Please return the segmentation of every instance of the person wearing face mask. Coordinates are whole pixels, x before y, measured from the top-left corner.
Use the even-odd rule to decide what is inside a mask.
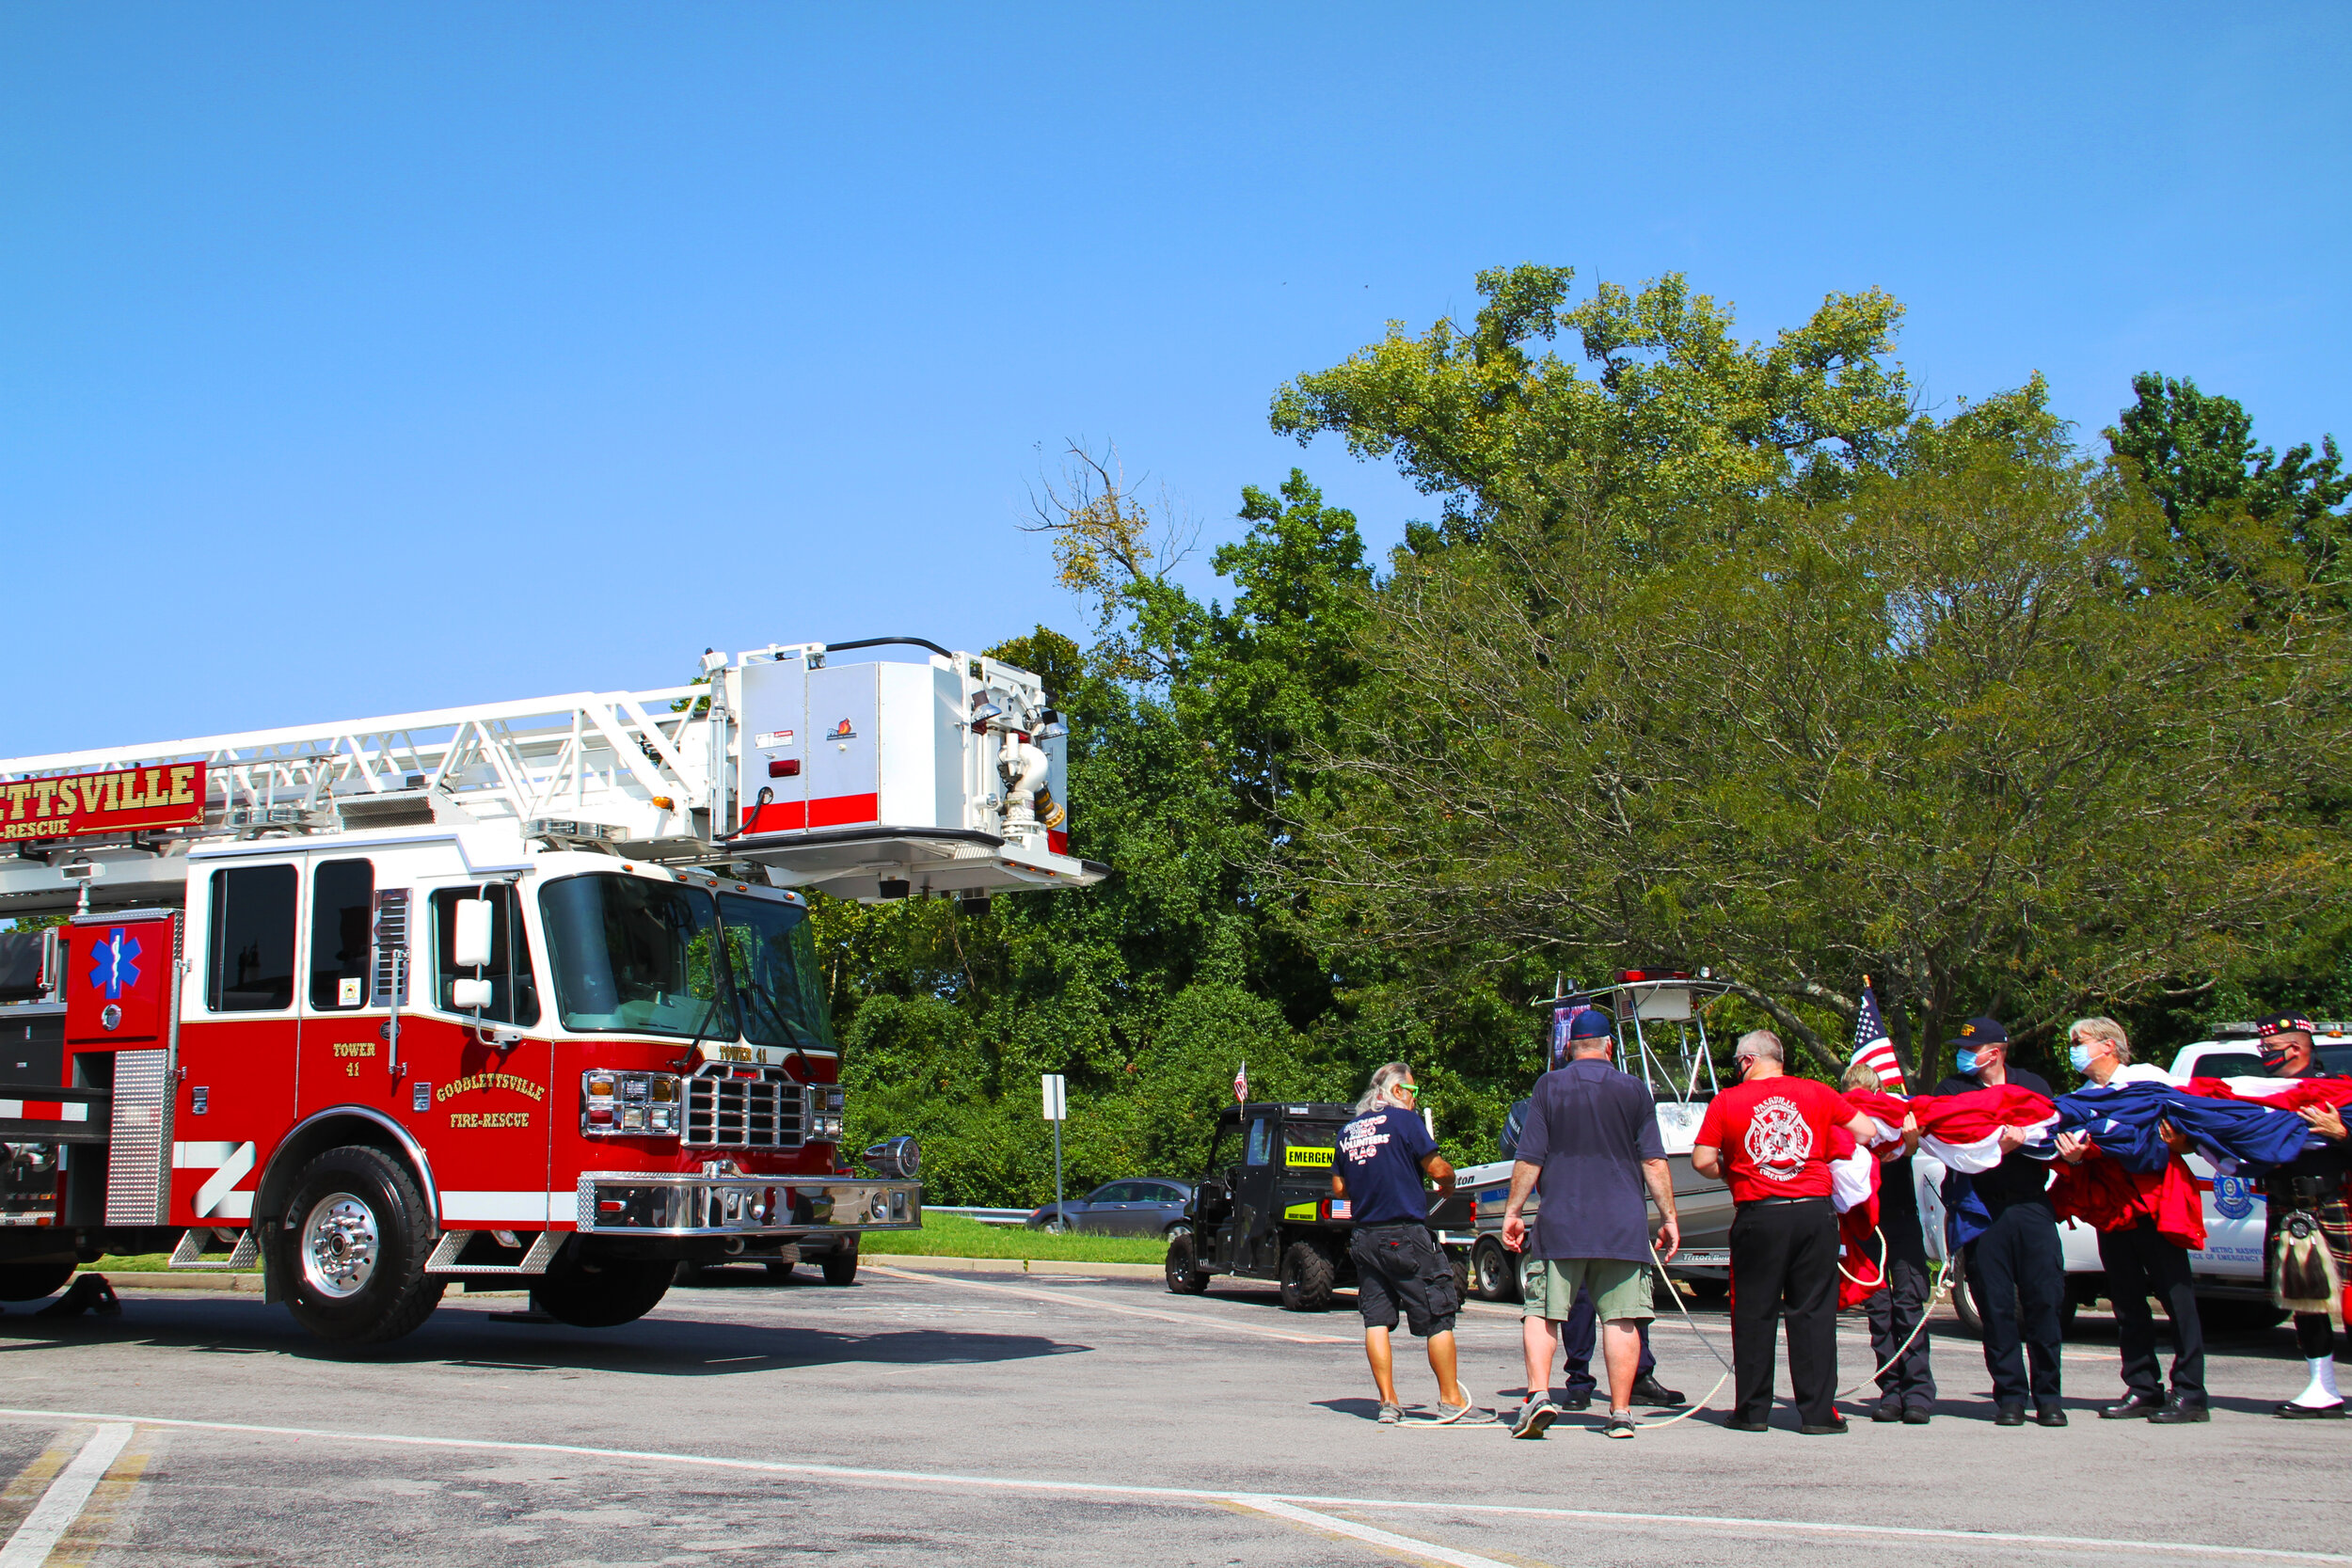
[[[1741,1081],[1710,1100],[1692,1150],[1692,1165],[1702,1177],[1724,1180],[1738,1208],[1729,1236],[1733,1296],[1732,1323],[1735,1403],[1727,1430],[1765,1432],[1772,1399],[1776,1326],[1785,1309],[1791,1386],[1804,1435],[1842,1433],[1848,1425],[1835,1408],[1839,1233],[1832,1196],[1831,1133],[1840,1128],[1863,1141],[1877,1135],[1873,1121],[1825,1085],[1787,1075],[1779,1037],[1761,1029],[1740,1037],[1733,1064]]]
[[[2352,1280],[2352,1208],[2346,1204],[2346,1176],[2352,1173],[2352,1144],[2346,1143],[2341,1115],[2323,1107],[2300,1113],[2326,1140],[2323,1147],[2277,1168],[2265,1180],[2266,1246],[2276,1274],[2279,1236],[2293,1215],[2309,1216],[2344,1278]],[[2275,1408],[2279,1417],[2296,1419],[2341,1419],[2347,1410],[2334,1375],[2334,1324],[2327,1312],[2296,1311],[2293,1315],[2298,1344],[2311,1370],[2306,1390]],[[2256,1029],[2265,1072],[2277,1078],[2326,1077],[2314,1059],[2313,1025],[2307,1018],[2281,1013],[2258,1021]]]
[[[2153,1181],[2122,1183],[2136,1194],[2131,1210],[2114,1216],[2121,1224],[2098,1231],[2099,1252],[2116,1318],[2126,1398],[2099,1410],[2102,1419],[2143,1418],[2155,1425],[2208,1421],[2202,1336],[2187,1250],[2160,1234],[2152,1204]],[[2070,1064],[2098,1090],[2111,1092],[2137,1082],[2170,1086],[2169,1075],[2152,1066],[2133,1063],[2127,1035],[2113,1019],[2097,1017],[2077,1020],[2070,1028]],[[2174,1337],[2170,1397],[2168,1401],[2157,1356],[2151,1292],[2162,1299]],[[2058,1133],[2059,1156],[2074,1167],[2103,1159],[2094,1138],[2085,1133]],[[2166,1140],[2176,1162],[2187,1142],[2166,1126]]]
[[[2068,1419],[2060,1402],[2061,1305],[2066,1286],[2063,1255],[2051,1199],[2048,1164],[2024,1150],[2029,1135],[2020,1127],[2005,1127],[1998,1135],[2003,1160],[1991,1169],[1972,1175],[1953,1172],[1946,1180],[1947,1208],[1955,1209],[1963,1190],[1973,1195],[1988,1215],[1985,1228],[1963,1247],[1965,1273],[1984,1325],[1984,1357],[1994,1384],[1998,1426],[2023,1426],[2028,1395],[2036,1405],[2036,1422],[2046,1427],[2063,1427]],[[2009,1066],[2007,1030],[1990,1016],[1971,1019],[1948,1044],[1956,1048],[1955,1071],[1932,1091],[1942,1097],[2008,1085],[2054,1099],[2050,1085],[2037,1074]]]

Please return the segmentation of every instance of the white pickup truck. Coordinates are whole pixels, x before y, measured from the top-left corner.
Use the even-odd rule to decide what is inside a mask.
[[[2191,1155],[2186,1161],[2202,1193],[2208,1244],[2190,1258],[2203,1324],[2219,1330],[2273,1326],[2285,1316],[2270,1305],[2265,1282],[2264,1244],[2266,1212],[2259,1183],[2241,1177],[2218,1177],[2201,1157]],[[2251,1024],[2224,1024],[2216,1031],[2218,1037],[2181,1047],[2167,1070],[2176,1084],[2194,1077],[2222,1078],[2265,1077]],[[2079,1307],[2105,1295],[2105,1280],[2094,1230],[2074,1220],[2059,1227],[2070,1283],[2062,1315],[2070,1329]],[[1944,1228],[1938,1194],[1944,1167],[1924,1154],[1913,1162],[1919,1174],[1921,1212],[1931,1256],[1943,1257]],[[2331,1072],[2352,1073],[2352,1024],[2324,1022],[2314,1042],[2320,1067]],[[1954,1286],[1954,1307],[1971,1333],[1981,1328],[1964,1276]]]

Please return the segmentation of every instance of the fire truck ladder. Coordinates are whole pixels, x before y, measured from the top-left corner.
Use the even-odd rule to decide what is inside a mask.
[[[607,837],[643,841],[696,836],[692,814],[709,812],[710,780],[725,771],[709,754],[713,729],[692,705],[708,689],[688,686],[639,692],[583,693],[439,709],[342,722],[0,760],[0,774],[17,777],[120,769],[198,761],[207,763],[206,831],[308,825],[379,826],[433,818],[436,806],[461,821],[596,820]]]

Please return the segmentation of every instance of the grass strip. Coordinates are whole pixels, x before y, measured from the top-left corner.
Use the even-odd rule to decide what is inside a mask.
[[[1157,1263],[1165,1261],[1168,1243],[1161,1237],[1129,1237],[1077,1233],[1056,1235],[1020,1226],[989,1225],[959,1215],[927,1214],[921,1230],[871,1232],[862,1238],[859,1248],[863,1256],[916,1255],[1057,1261]]]

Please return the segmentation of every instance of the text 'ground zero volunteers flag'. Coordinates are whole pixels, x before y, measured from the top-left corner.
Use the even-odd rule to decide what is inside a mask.
[[[1904,1086],[1903,1071],[1892,1045],[1871,986],[1866,975],[1855,1029],[1853,1061],[1869,1067],[1877,1073],[1883,1085],[1895,1093],[1900,1093]]]

